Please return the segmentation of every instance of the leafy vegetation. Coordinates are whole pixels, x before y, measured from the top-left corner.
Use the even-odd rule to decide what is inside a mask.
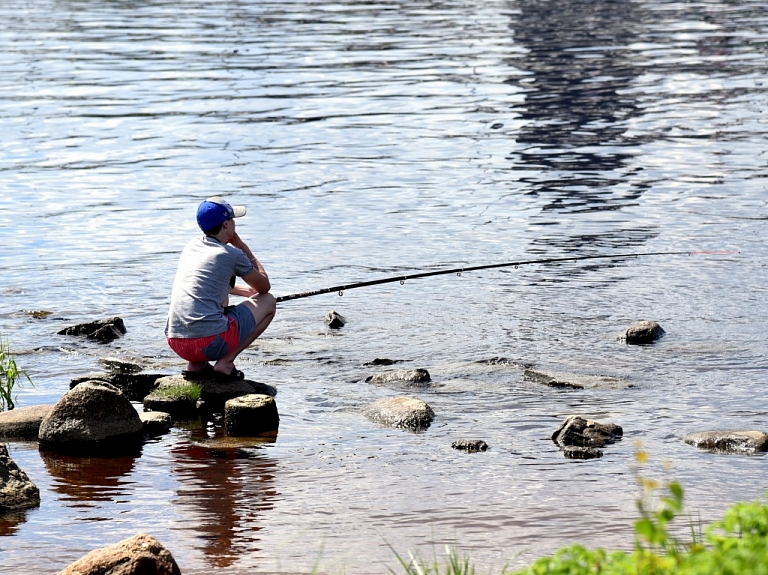
[[[15,358],[11,353],[9,341],[4,341],[0,337],[0,412],[6,410],[10,410],[14,409],[17,395],[14,395],[14,390],[22,387],[22,379],[26,379],[31,384],[33,383],[26,372],[18,367]]]
[[[589,549],[577,544],[561,549],[552,556],[541,558],[525,569],[512,572],[502,569],[502,575],[768,575],[768,500],[737,503],[728,509],[722,518],[702,531],[690,521],[690,540],[683,541],[671,533],[670,523],[682,513],[684,493],[680,484],[674,481],[663,484],[644,477],[636,470],[635,474],[642,491],[637,502],[639,517],[635,523],[634,551],[630,552]],[[475,569],[467,558],[458,558],[455,552],[449,549],[448,558],[442,569],[436,560],[428,563],[410,554],[410,561],[397,557],[407,575],[474,575]],[[647,454],[638,447],[636,457],[639,469],[647,461]]]
[[[174,400],[178,400],[187,399],[193,402],[197,401],[200,397],[203,388],[199,385],[194,383],[186,383],[184,384],[160,387],[159,387],[152,391],[152,396]]]

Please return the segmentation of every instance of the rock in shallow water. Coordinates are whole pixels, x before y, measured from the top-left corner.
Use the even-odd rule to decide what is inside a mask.
[[[57,451],[67,453],[98,454],[109,455],[137,451],[143,441],[143,428],[138,413],[125,395],[114,386],[100,381],[83,382],[62,396],[41,423],[39,434],[40,446]]]
[[[391,383],[404,384],[412,386],[421,386],[425,387],[431,382],[431,377],[427,369],[418,368],[416,369],[392,371],[374,375],[366,378],[366,382],[377,384],[386,384]]]
[[[454,449],[468,452],[469,453],[483,452],[487,450],[488,446],[486,442],[482,440],[475,440],[461,439],[453,442],[451,446]]]
[[[0,413],[0,439],[7,440],[37,440],[41,423],[51,410],[54,405],[38,405],[13,409],[13,410]]]
[[[225,405],[225,426],[227,434],[233,436],[250,437],[257,436],[262,433],[278,430],[279,424],[279,417],[277,407],[274,399],[271,395],[255,394],[250,394],[228,400]]]
[[[628,344],[646,344],[651,343],[659,339],[665,334],[665,330],[656,322],[652,321],[642,320],[625,329],[620,338]]]
[[[728,453],[756,453],[768,451],[768,433],[760,431],[711,431],[690,434],[684,437],[684,441],[693,446],[712,451]]]
[[[114,545],[92,551],[57,574],[60,575],[181,575],[181,571],[170,552],[152,536],[145,534],[138,534]]]
[[[27,509],[39,506],[40,502],[40,494],[38,488],[18,466],[9,455],[7,449],[4,445],[0,445],[0,511],[13,511]]]
[[[413,431],[422,431],[429,427],[434,418],[434,413],[430,406],[418,398],[407,396],[402,396],[391,398],[386,398],[375,402],[363,408],[362,413],[373,422],[391,427],[405,429]]]
[[[610,423],[599,423],[592,420],[587,420],[579,416],[571,415],[566,418],[561,425],[552,435],[552,440],[559,446],[565,457],[577,459],[586,459],[602,457],[603,453],[596,448],[612,443],[623,436],[623,430],[620,426]]]

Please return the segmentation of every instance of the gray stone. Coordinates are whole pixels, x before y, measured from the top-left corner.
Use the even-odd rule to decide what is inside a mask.
[[[346,319],[341,315],[334,311],[327,313],[325,318],[325,322],[330,328],[334,329],[338,329],[342,327],[346,324]]]
[[[92,551],[57,574],[59,575],[181,575],[181,571],[170,552],[152,536],[140,533],[111,546]]]
[[[453,449],[465,451],[471,453],[479,452],[483,452],[487,450],[488,446],[486,442],[482,440],[475,440],[462,439],[454,441],[451,445]]]
[[[768,451],[768,433],[760,431],[710,431],[706,432],[693,433],[685,436],[684,441],[693,446],[712,451],[730,453],[756,453]]]
[[[431,380],[429,372],[425,369],[418,368],[416,369],[392,371],[374,375],[366,378],[366,382],[377,384],[387,384],[391,383],[402,384],[415,387],[427,387]]]
[[[42,421],[40,426],[39,439],[41,447],[65,453],[110,455],[138,450],[143,440],[143,430],[141,421],[137,412],[126,396],[116,387],[100,381],[83,382],[65,394]]]
[[[279,416],[275,400],[272,396],[261,394],[250,394],[228,400],[225,404],[224,418],[226,433],[232,436],[252,437],[262,433],[277,430],[279,426]]]
[[[418,398],[408,396],[390,397],[375,402],[362,409],[362,413],[373,422],[390,427],[399,428],[415,431],[425,430],[430,426],[435,414],[430,406]]]
[[[260,394],[274,396],[278,393],[273,386],[247,379],[228,382],[219,382],[215,380],[201,380],[191,381],[180,375],[173,375],[160,377],[156,382],[156,388],[171,387],[193,384],[199,385],[201,389],[200,396],[201,404],[204,408],[200,415],[206,416],[215,413],[224,413],[225,403],[229,400],[238,397],[251,394]],[[164,411],[159,405],[155,410]]]
[[[108,343],[120,337],[127,332],[123,320],[118,317],[107,318],[107,319],[84,323],[62,329],[56,334],[63,335],[84,336],[99,343]]]
[[[0,439],[7,440],[15,439],[18,440],[37,440],[39,432],[40,425],[45,416],[50,412],[54,405],[40,405],[17,408],[10,411],[0,412]]]
[[[561,447],[602,447],[622,437],[624,431],[620,426],[611,423],[605,424],[585,419],[579,416],[572,415],[567,417],[556,431],[552,434],[552,440]]]
[[[652,321],[642,320],[632,325],[625,329],[621,336],[622,340],[629,344],[646,344],[651,343],[659,339],[665,334],[665,330],[656,322]]]
[[[139,413],[139,417],[142,423],[144,430],[148,437],[157,437],[165,434],[169,432],[173,424],[173,417],[168,413],[157,411],[152,411],[150,412]]]
[[[131,374],[142,372],[145,367],[146,366],[136,360],[132,361],[116,357],[105,357],[99,358],[98,362],[107,369],[110,373]]]
[[[37,507],[40,503],[40,494],[38,488],[10,457],[6,445],[0,445],[0,511],[15,511]]]

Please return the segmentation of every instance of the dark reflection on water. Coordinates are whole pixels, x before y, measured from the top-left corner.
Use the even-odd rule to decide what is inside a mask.
[[[67,455],[40,449],[40,456],[52,480],[52,488],[62,496],[67,505],[74,507],[91,507],[100,502],[124,499],[131,494],[131,481],[127,479],[136,466],[137,455],[130,455],[115,457],[98,457]]]
[[[187,512],[186,529],[202,540],[200,546],[210,566],[217,568],[232,566],[245,554],[258,553],[260,549],[258,533],[261,529],[261,518],[273,508],[273,501],[280,496],[274,485],[275,463],[262,449],[237,447],[237,441],[207,442],[205,429],[192,435],[190,443],[178,444],[171,449],[170,471],[179,483],[175,504]],[[270,443],[273,439],[260,442]]]

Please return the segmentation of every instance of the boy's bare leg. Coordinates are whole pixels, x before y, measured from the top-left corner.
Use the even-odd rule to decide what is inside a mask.
[[[248,307],[253,315],[256,322],[254,330],[248,335],[240,346],[228,355],[218,360],[214,366],[215,370],[226,374],[230,374],[234,368],[234,362],[237,356],[243,351],[264,332],[271,322],[274,317],[276,310],[276,302],[274,296],[268,292],[263,294],[258,294],[249,298],[244,302]]]

